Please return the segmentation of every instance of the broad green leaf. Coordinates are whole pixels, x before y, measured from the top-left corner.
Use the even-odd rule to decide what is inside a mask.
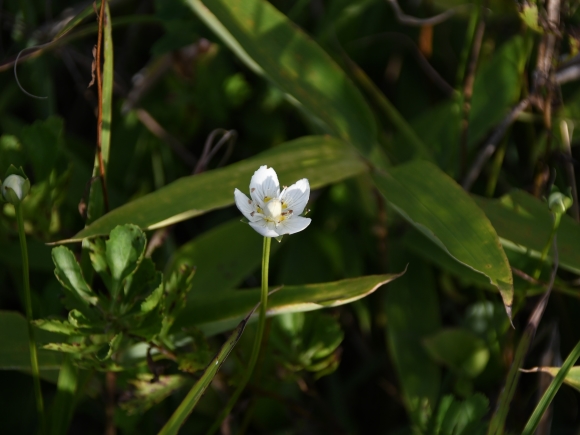
[[[30,371],[30,359],[28,335],[28,330],[26,318],[19,313],[10,311],[0,311],[0,331],[4,331],[0,336],[0,370],[21,370]],[[53,376],[57,376],[60,366],[62,358],[60,354],[39,349],[38,354],[39,367],[41,371],[54,371]],[[63,337],[62,336],[42,330],[36,330],[36,339],[37,343],[42,343]]]
[[[429,357],[422,342],[425,337],[441,327],[438,298],[433,271],[425,262],[414,256],[402,254],[398,249],[399,253],[394,261],[394,267],[400,267],[409,262],[408,273],[392,283],[386,293],[385,308],[387,319],[386,331],[388,340],[388,347],[398,378],[405,406],[412,422],[419,427],[426,427],[427,420],[436,407],[440,389],[441,371],[437,364]]]
[[[518,102],[521,92],[521,85],[532,44],[532,40],[517,36],[511,39],[500,47],[489,62],[483,65],[476,75],[473,90],[469,123],[468,142],[470,147],[476,145],[491,128],[501,122],[512,106]]]
[[[347,76],[325,51],[285,16],[265,0],[185,0],[195,12],[247,66],[270,80],[310,116],[321,121],[327,131],[357,147],[367,157],[376,142],[376,127],[372,113],[360,93]]]
[[[428,337],[424,341],[425,347],[429,353],[436,361],[440,362],[459,374],[471,377],[475,377],[481,373],[485,368],[489,359],[489,350],[485,342],[470,331],[465,329],[455,328],[457,329],[444,329]]]
[[[551,214],[547,204],[522,191],[517,190],[498,199],[487,199],[473,195],[473,199],[485,213],[491,222],[505,248],[525,253],[534,258],[541,258],[541,253],[549,239],[551,230],[553,226]],[[557,237],[559,260],[559,267],[576,273],[580,273],[580,225],[567,215],[563,215],[557,231]],[[551,261],[550,256],[546,261]]]
[[[346,304],[362,298],[370,294],[383,285],[401,276],[403,272],[399,274],[378,275],[362,277],[327,283],[284,287],[269,297],[268,306],[268,315],[273,316],[281,313],[309,311],[318,309]],[[240,320],[260,299],[260,289],[255,289],[224,292],[220,292],[215,295],[195,295],[191,297],[176,322],[175,327],[189,326],[194,325],[201,329],[207,336],[232,329]]]
[[[117,227],[111,231],[109,239],[106,243],[106,257],[112,280],[112,296],[116,298],[118,294],[124,279],[134,273],[143,257],[146,245],[146,238],[144,233],[135,225],[122,225]]]
[[[171,259],[166,269],[170,273],[182,265],[195,266],[197,271],[193,283],[192,293],[225,291],[234,289],[245,278],[252,272],[259,267],[261,260],[263,239],[247,224],[242,222],[237,218],[205,232],[201,235],[180,247]],[[282,243],[273,243],[271,247],[271,254],[277,251]]]
[[[373,177],[379,190],[394,208],[414,226],[438,245],[452,257],[461,263],[486,276],[494,286],[499,289],[508,315],[511,320],[511,309],[513,298],[513,280],[509,263],[493,227],[483,212],[463,189],[454,181],[433,164],[423,161],[414,161],[392,169],[387,173],[376,173]]]
[[[86,315],[90,316],[89,305],[97,305],[98,299],[96,295],[86,282],[83,276],[79,265],[73,253],[67,247],[61,246],[53,249],[52,254],[53,261],[55,265],[55,274],[58,280],[68,292],[71,297],[80,304],[78,308]]]
[[[580,366],[572,366],[566,375],[563,382],[577,390],[580,391]],[[561,367],[535,367],[530,369],[521,369],[519,370],[525,373],[531,373],[538,372],[547,373],[553,377],[557,375],[561,369]]]
[[[302,178],[308,178],[311,188],[315,189],[361,173],[366,170],[366,166],[353,149],[340,140],[325,136],[311,136],[292,141],[274,148],[257,156],[223,168],[205,172],[201,174],[182,178],[154,192],[122,206],[110,212],[71,238],[60,242],[73,242],[80,241],[84,238],[107,234],[118,225],[132,223],[143,229],[153,229],[167,226],[234,203],[234,189],[247,190],[252,174],[262,165],[268,165],[275,169],[282,184],[289,185]]]
[[[460,282],[470,285],[475,285],[480,288],[489,289],[496,289],[485,276],[458,262],[448,255],[437,244],[417,230],[411,229],[405,233],[402,239],[403,245],[415,254],[428,261],[434,264],[441,269],[451,273],[462,280]]]

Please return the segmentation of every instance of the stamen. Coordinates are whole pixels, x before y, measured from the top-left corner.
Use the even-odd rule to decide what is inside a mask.
[[[251,193],[253,193],[256,189],[255,188],[251,188]]]

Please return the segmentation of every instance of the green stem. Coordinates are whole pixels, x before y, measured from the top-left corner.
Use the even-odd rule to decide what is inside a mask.
[[[252,376],[260,351],[266,318],[268,291],[268,281],[269,259],[271,238],[264,237],[263,247],[262,270],[262,276],[261,297],[259,311],[258,329],[255,337],[251,355],[246,371],[241,381],[222,412],[207,433],[209,435],[214,434],[219,428],[222,422],[229,414]]]
[[[578,342],[560,369],[541,399],[527,423],[521,435],[531,435],[535,433],[543,415],[549,406],[563,382],[570,369],[572,368],[580,356],[580,342]]]
[[[546,259],[553,240],[556,233],[559,227],[561,216],[559,213],[553,213],[553,226],[548,240],[542,251],[540,260],[538,265],[534,272],[533,277],[535,280],[539,279],[542,271],[542,266]]]
[[[41,389],[37,351],[34,327],[32,324],[33,317],[29,277],[29,265],[26,238],[24,230],[24,224],[22,208],[21,204],[15,205],[18,224],[19,238],[21,247],[24,290],[25,308],[27,319],[29,338],[29,344],[32,372],[36,402],[40,425],[40,433],[45,434],[45,424],[43,399]]]

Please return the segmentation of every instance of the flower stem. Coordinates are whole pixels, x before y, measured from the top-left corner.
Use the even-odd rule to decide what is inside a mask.
[[[18,224],[19,238],[21,248],[25,306],[29,337],[29,346],[34,387],[35,396],[40,426],[40,433],[45,434],[45,424],[43,399],[41,389],[37,351],[34,327],[32,324],[33,317],[29,277],[29,265],[26,238],[24,230],[24,224],[22,208],[21,204],[15,205]]]
[[[262,270],[262,276],[261,297],[259,311],[258,329],[255,337],[251,355],[248,364],[247,369],[242,379],[222,412],[211,427],[207,433],[209,435],[213,434],[218,430],[221,425],[223,420],[228,416],[252,376],[260,351],[264,331],[267,307],[268,289],[268,282],[269,260],[271,238],[264,237],[263,247]]]

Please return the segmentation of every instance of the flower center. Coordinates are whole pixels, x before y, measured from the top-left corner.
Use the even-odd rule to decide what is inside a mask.
[[[277,220],[280,216],[282,212],[282,202],[278,199],[272,199],[265,204],[266,213],[269,217]]]

